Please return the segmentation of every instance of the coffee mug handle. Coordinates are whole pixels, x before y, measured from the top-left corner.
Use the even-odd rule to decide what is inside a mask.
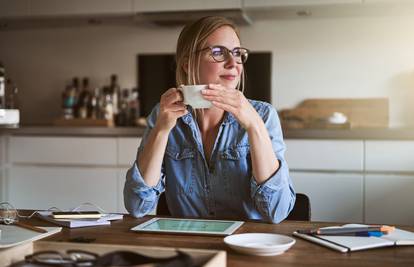
[[[180,91],[181,94],[183,98],[183,103],[187,105],[187,103],[185,101],[184,97],[183,88],[181,88],[185,85],[181,84],[182,85],[178,86],[177,90]]]

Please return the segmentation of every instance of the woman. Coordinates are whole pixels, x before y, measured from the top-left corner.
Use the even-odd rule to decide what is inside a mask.
[[[171,88],[162,95],[159,103],[148,117],[148,126],[139,148],[136,161],[128,172],[124,189],[124,200],[126,208],[133,216],[140,217],[146,215],[155,208],[160,194],[165,191],[170,214],[176,217],[191,217],[241,219],[255,219],[276,223],[285,219],[294,206],[295,196],[284,155],[285,147],[279,120],[276,111],[270,104],[246,99],[241,91],[243,87],[243,63],[247,60],[248,50],[241,47],[238,30],[233,23],[222,17],[205,17],[183,28],[178,40],[176,55],[177,66],[176,75],[177,84],[208,84],[208,88],[202,91],[203,97],[212,102],[213,107],[206,109],[194,109],[183,104],[182,93],[176,88]]]

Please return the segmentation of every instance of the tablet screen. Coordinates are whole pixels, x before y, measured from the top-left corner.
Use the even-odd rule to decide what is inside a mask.
[[[148,221],[131,229],[138,231],[160,232],[183,233],[208,234],[228,235],[234,232],[244,222],[234,221],[210,220],[188,219],[162,218],[155,218]]]

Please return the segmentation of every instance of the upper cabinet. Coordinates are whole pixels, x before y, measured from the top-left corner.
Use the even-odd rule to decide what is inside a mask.
[[[69,16],[92,15],[133,15],[133,0],[69,0],[71,1],[63,0],[0,0],[0,18],[10,18],[35,17],[48,17]]]
[[[285,7],[306,6],[324,5],[345,4],[361,4],[363,0],[245,0],[244,3],[244,7],[249,8],[253,8],[276,7]]]
[[[142,12],[164,12],[200,10],[228,9],[242,9],[242,0],[211,0],[207,1],[201,0],[176,0],[172,1],[158,0],[133,0],[134,11],[139,13]]]
[[[69,0],[71,1],[63,0],[32,0],[31,5],[31,10],[30,12],[32,16],[49,16],[82,15],[97,15],[114,14],[112,15],[121,14],[125,14],[129,13],[132,14],[132,0]]]
[[[0,0],[0,18],[18,17],[22,17],[29,16],[30,14],[30,0]]]

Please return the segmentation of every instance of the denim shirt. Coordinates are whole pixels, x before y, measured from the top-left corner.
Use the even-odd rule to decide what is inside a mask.
[[[169,210],[173,217],[191,217],[239,219],[254,219],[274,223],[278,223],[287,217],[295,202],[295,194],[289,174],[288,166],[284,158],[285,146],[279,119],[276,111],[270,104],[259,101],[249,100],[263,120],[270,136],[274,152],[280,164],[279,169],[267,180],[261,184],[257,184],[252,174],[252,167],[248,135],[231,113],[226,112],[218,132],[208,164],[204,152],[199,128],[191,111],[177,120],[176,126],[170,132],[162,165],[161,176],[158,184],[153,187],[148,186],[144,181],[136,162],[128,171],[124,188],[124,201],[126,209],[135,217],[141,217],[149,213],[156,207],[160,194],[165,191]],[[159,105],[157,105],[147,119],[148,125],[137,153],[142,152],[150,131],[154,127],[159,111]]]

